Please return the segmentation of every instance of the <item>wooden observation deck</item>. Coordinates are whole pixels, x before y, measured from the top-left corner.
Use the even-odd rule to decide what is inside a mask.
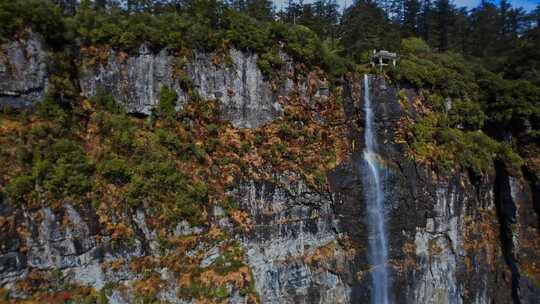
[[[379,66],[382,70],[382,67],[390,65],[390,64],[395,67],[398,57],[397,53],[393,53],[385,50],[381,50],[379,51],[373,50],[373,52],[370,57],[370,62],[372,66]]]

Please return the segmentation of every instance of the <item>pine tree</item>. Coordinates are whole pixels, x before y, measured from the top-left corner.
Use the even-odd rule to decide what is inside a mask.
[[[436,4],[438,22],[437,23],[438,36],[439,38],[438,44],[439,50],[444,51],[448,49],[449,43],[449,30],[451,27],[452,18],[452,14],[450,5],[449,0],[438,0]]]
[[[245,0],[245,7],[246,5],[245,11],[248,15],[258,20],[264,21],[268,21],[273,20],[274,16],[274,12],[273,5],[272,1],[268,0]]]
[[[432,26],[431,27],[432,21],[432,10],[433,12],[431,0],[423,0],[423,2],[420,11],[418,23],[418,34],[427,42],[429,42],[431,38]]]
[[[468,17],[468,12],[467,8],[463,7],[456,10],[453,16],[453,24],[450,31],[450,48],[459,51],[463,53],[467,53],[469,48],[470,40],[470,29]]]
[[[503,37],[507,35],[510,30],[509,31],[508,25],[509,27],[509,22],[511,6],[508,0],[501,0],[500,2],[500,6],[499,11],[500,11],[499,15],[500,15],[499,21],[499,25],[500,35]]]
[[[471,29],[471,34],[472,54],[479,57],[486,56],[493,54],[496,47],[499,34],[498,26],[499,24],[498,18],[499,19],[497,7],[493,4],[485,0],[483,0],[477,8],[473,9],[470,15]]]
[[[344,13],[341,24],[342,34],[342,42],[345,47],[345,51],[358,61],[362,60],[364,52],[374,49],[387,49],[394,50],[399,47],[400,42],[398,25],[392,24],[388,19],[384,11],[375,3],[368,0],[362,0],[349,7]]]
[[[54,0],[56,1],[52,1],[60,7],[63,14],[66,15],[74,15],[76,11],[78,5],[77,2],[79,1],[75,0]]]
[[[404,10],[403,31],[405,36],[419,35],[418,23],[418,19],[420,10],[420,4],[418,0],[405,0],[404,5]]]

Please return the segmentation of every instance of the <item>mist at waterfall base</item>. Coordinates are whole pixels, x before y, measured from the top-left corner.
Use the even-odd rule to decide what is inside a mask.
[[[386,304],[390,303],[390,295],[391,285],[387,266],[388,256],[388,250],[387,237],[385,227],[385,214],[384,209],[385,199],[381,176],[381,167],[379,166],[377,154],[377,140],[373,130],[374,116],[370,94],[370,79],[368,75],[364,75],[364,104],[365,120],[364,133],[365,147],[363,153],[363,163],[361,167],[361,173],[368,219],[369,242],[368,247],[368,258],[373,287],[371,298],[373,304]]]

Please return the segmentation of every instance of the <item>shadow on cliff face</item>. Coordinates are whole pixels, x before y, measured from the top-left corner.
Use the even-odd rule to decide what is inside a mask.
[[[520,303],[519,294],[519,287],[520,273],[515,259],[512,227],[517,222],[516,217],[517,209],[512,197],[509,176],[505,165],[498,160],[495,164],[496,176],[494,184],[494,199],[497,213],[500,225],[501,247],[504,257],[506,263],[510,269],[511,273],[511,294],[514,303]]]
[[[496,176],[494,184],[494,199],[500,226],[500,244],[504,259],[511,275],[511,294],[513,303],[538,303],[540,299],[540,291],[538,287],[537,275],[534,268],[538,257],[538,245],[533,245],[537,242],[540,220],[539,213],[538,182],[533,174],[526,169],[522,170],[524,180],[511,174],[503,162],[495,162]]]
[[[349,138],[353,144],[353,149],[349,160],[337,168],[328,176],[331,189],[336,195],[334,207],[334,211],[339,219],[340,226],[340,230],[346,233],[350,238],[351,242],[350,246],[354,247],[356,254],[350,265],[351,303],[367,302],[370,296],[369,288],[361,274],[364,270],[369,269],[369,265],[367,261],[368,228],[366,224],[365,217],[366,212],[365,207],[361,199],[363,195],[362,183],[358,168],[362,160],[362,132],[364,117],[360,106],[361,98],[361,89],[359,80],[355,79],[348,79],[341,82],[343,89],[343,106],[346,117],[348,128]]]
[[[348,161],[340,166],[329,175],[330,186],[336,197],[334,208],[340,224],[340,230],[346,233],[350,238],[356,254],[350,265],[352,277],[351,303],[367,303],[371,297],[373,287],[371,281],[370,269],[372,268],[368,260],[368,247],[369,239],[368,222],[365,198],[361,175],[364,169],[363,150],[365,146],[363,132],[365,117],[362,94],[363,88],[360,83],[359,79],[349,79],[343,82],[343,105],[347,120],[349,139],[352,143],[353,150]],[[385,165],[395,166],[396,154],[403,154],[396,150],[394,146],[387,145],[387,141],[391,138],[393,125],[399,116],[399,109],[396,105],[395,90],[387,86],[383,80],[376,77],[370,89],[373,94],[375,113],[375,127],[379,143],[381,144],[381,154],[385,160]],[[393,188],[397,183],[390,172],[385,170],[388,174],[384,177],[385,188]],[[389,194],[393,198],[399,197],[399,201],[403,200],[403,196],[390,190]],[[392,213],[391,209],[395,207],[394,203],[385,206],[386,212]],[[404,191],[405,195],[408,196],[409,191]],[[399,242],[399,238],[394,239]]]
[[[524,176],[527,181],[528,181],[531,191],[533,206],[533,208],[536,214],[537,218],[537,222],[536,227],[540,229],[540,178],[537,176],[532,172],[525,166],[524,166],[522,170]]]

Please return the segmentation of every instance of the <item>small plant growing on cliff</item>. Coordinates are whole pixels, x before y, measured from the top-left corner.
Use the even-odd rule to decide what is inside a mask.
[[[462,100],[455,102],[449,112],[449,121],[451,125],[463,128],[469,130],[477,130],[482,128],[484,124],[486,117],[479,103],[472,102],[468,100]]]
[[[36,105],[36,114],[43,118],[52,120],[59,128],[68,126],[71,120],[68,111],[59,105],[59,103],[50,97],[46,97],[44,100]]]
[[[165,86],[163,86],[160,91],[160,97],[158,106],[157,111],[158,116],[169,122],[169,123],[175,119],[176,113],[176,105],[178,96],[175,91]]]
[[[32,191],[35,187],[35,177],[27,175],[22,175],[24,176],[13,177],[7,185],[5,190],[11,202],[15,204],[19,204],[25,200],[25,196]]]
[[[124,109],[121,104],[120,104],[115,100],[113,95],[112,95],[104,88],[100,86],[97,88],[96,93],[90,100],[96,107],[97,109],[111,113],[115,114],[119,114],[124,113]]]
[[[174,133],[170,131],[167,129],[158,129],[154,131],[157,136],[159,143],[168,149],[172,152],[176,153],[181,152],[184,147],[184,146],[180,141],[179,137]]]
[[[38,182],[42,183],[45,189],[49,191],[57,197],[80,197],[92,189],[92,180],[91,176],[94,170],[94,165],[88,161],[83,150],[75,142],[67,140],[59,140],[46,152],[45,157],[37,162],[35,168],[35,174]]]
[[[260,55],[257,62],[258,66],[263,74],[267,77],[272,78],[279,76],[278,73],[284,63],[279,54],[275,49],[269,51]]]
[[[122,185],[127,183],[130,181],[132,173],[128,165],[124,159],[117,156],[113,156],[102,161],[98,166],[98,173],[110,182],[117,185]]]

